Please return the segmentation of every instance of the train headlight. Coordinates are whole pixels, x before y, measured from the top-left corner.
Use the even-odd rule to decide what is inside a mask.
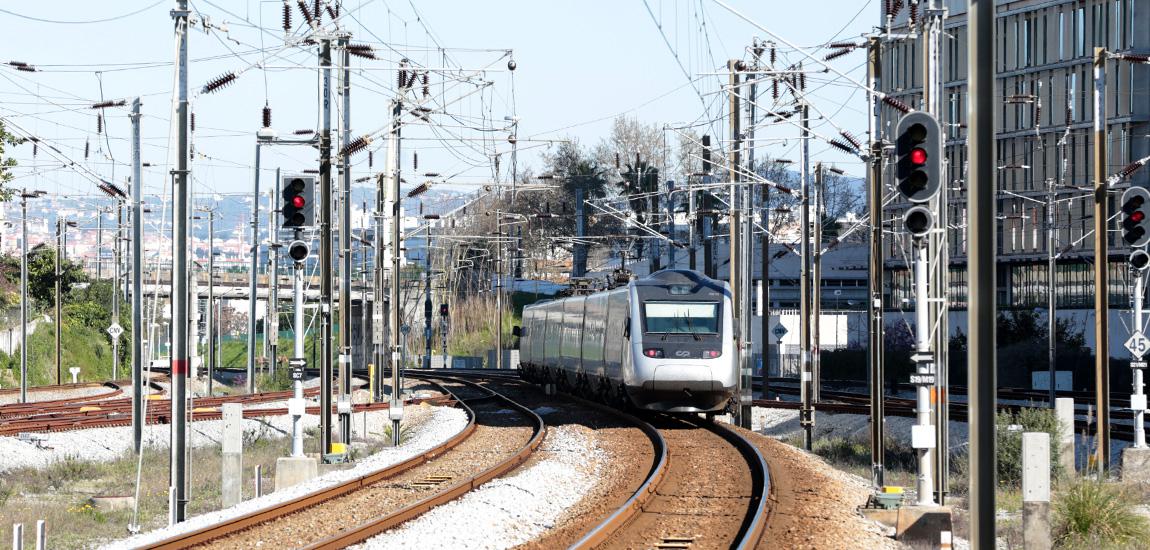
[[[653,358],[660,358],[664,357],[664,353],[662,349],[658,348],[645,348],[643,353],[646,357]]]

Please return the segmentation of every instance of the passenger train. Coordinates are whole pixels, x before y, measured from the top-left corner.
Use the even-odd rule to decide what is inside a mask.
[[[538,383],[554,383],[560,390],[602,400],[625,402],[641,409],[671,412],[716,414],[724,410],[734,393],[737,377],[734,347],[731,298],[728,284],[689,270],[663,270],[618,288],[587,295],[536,303],[524,308],[520,339],[520,373],[523,378]]]

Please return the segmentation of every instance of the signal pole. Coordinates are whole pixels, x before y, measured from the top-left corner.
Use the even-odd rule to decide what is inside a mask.
[[[188,108],[187,85],[188,19],[187,0],[178,0],[178,8],[172,12],[178,46],[179,86],[176,118],[178,126],[177,149],[177,169],[173,174],[173,219],[171,299],[173,303],[171,363],[171,420],[169,522],[175,524],[185,521],[188,499],[188,487],[186,437],[186,383],[188,371],[188,326],[189,322],[188,301],[188,205],[190,197],[188,162]],[[140,187],[138,179],[134,184],[136,190]]]
[[[268,366],[270,374],[274,374],[278,365],[279,319],[279,255],[281,247],[279,240],[280,212],[275,205],[275,191],[269,191],[269,249],[268,290],[268,304],[265,322],[265,340],[268,344]],[[277,167],[275,180],[278,185],[282,185],[281,172]]]
[[[389,407],[389,415],[392,421],[392,445],[398,447],[400,443],[400,425],[403,417],[402,392],[400,385],[401,354],[404,343],[401,336],[400,272],[401,274],[400,254],[402,223],[402,201],[400,193],[398,130],[402,113],[402,102],[397,100],[394,105],[392,125],[395,138],[394,160],[396,164],[387,168],[394,171],[391,180],[391,193],[393,200],[391,206],[391,220],[392,225],[390,249],[391,269],[390,304],[391,382],[392,388]]]
[[[800,395],[802,403],[800,411],[800,425],[803,430],[804,449],[811,451],[813,442],[812,438],[814,423],[814,413],[812,405],[812,364],[811,303],[812,283],[811,262],[813,251],[811,240],[810,213],[812,189],[809,180],[809,113],[805,101],[801,101],[798,107],[801,111],[800,166],[801,196],[800,227],[802,244],[800,286],[800,340],[801,344],[800,361]]]
[[[331,355],[332,333],[331,318],[333,277],[332,236],[331,222],[332,208],[331,153],[331,38],[321,38],[319,60],[322,73],[322,123],[320,137],[320,206],[319,218],[320,234],[319,244],[320,278],[320,366],[321,386],[320,399],[321,453],[332,453],[332,425],[331,410],[332,388],[332,359]]]
[[[212,396],[216,356],[215,321],[214,308],[215,301],[214,290],[214,210],[208,208],[208,231],[209,235],[208,262],[208,301],[206,325],[205,330],[207,338],[208,357],[207,376],[207,395]]]
[[[1109,332],[1108,328],[1109,300],[1108,199],[1108,187],[1106,170],[1107,148],[1106,138],[1105,77],[1106,50],[1097,46],[1094,51],[1093,74],[1093,137],[1094,221],[1094,270],[1095,308],[1095,375],[1096,407],[1098,415],[1096,446],[1099,472],[1104,478],[1109,470],[1111,456],[1109,431],[1110,427]]]
[[[114,266],[113,270],[114,274],[112,298],[112,325],[118,325],[120,321],[121,279],[121,250],[123,219],[123,204],[120,198],[114,198],[116,205],[117,218],[116,231],[113,246]],[[119,346],[121,341],[118,333],[112,340],[113,354],[113,379],[119,379],[120,361]]]

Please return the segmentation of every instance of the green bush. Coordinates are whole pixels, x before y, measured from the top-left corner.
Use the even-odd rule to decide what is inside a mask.
[[[1057,547],[1071,549],[1130,549],[1141,547],[1150,536],[1150,521],[1132,509],[1137,500],[1120,485],[1084,479],[1071,485],[1057,497],[1054,503],[1055,523],[1055,542]]]
[[[1056,444],[1059,436],[1059,422],[1054,410],[1047,408],[1020,408],[1017,413],[1005,412],[998,412],[996,426],[997,461],[997,475],[1000,486],[1018,487],[1021,483],[1022,467],[1022,432],[1044,432],[1050,434],[1051,465],[1054,478],[1059,478],[1064,474],[1060,459],[1060,447]],[[1022,430],[1010,430],[1011,425],[1021,426]]]

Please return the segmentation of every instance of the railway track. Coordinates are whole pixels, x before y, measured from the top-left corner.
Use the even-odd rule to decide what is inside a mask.
[[[486,482],[509,472],[528,459],[542,443],[546,428],[541,418],[530,409],[503,395],[460,378],[436,375],[417,377],[431,381],[452,396],[468,414],[469,421],[465,429],[442,445],[394,466],[312,493],[285,504],[279,504],[208,527],[167,539],[146,548],[341,548],[358,543],[420,515],[434,507],[455,499]],[[519,414],[506,414],[509,409]]]
[[[570,398],[582,405],[619,419],[643,432],[653,450],[646,474],[627,499],[595,523],[570,545],[571,549],[614,548],[698,549],[703,548],[754,548],[766,528],[770,478],[766,462],[758,448],[741,434],[720,423],[711,423],[699,418],[655,414],[635,416],[610,407],[576,398]],[[537,393],[536,387],[520,380],[514,373],[495,373],[472,371],[462,375],[526,387]]]

